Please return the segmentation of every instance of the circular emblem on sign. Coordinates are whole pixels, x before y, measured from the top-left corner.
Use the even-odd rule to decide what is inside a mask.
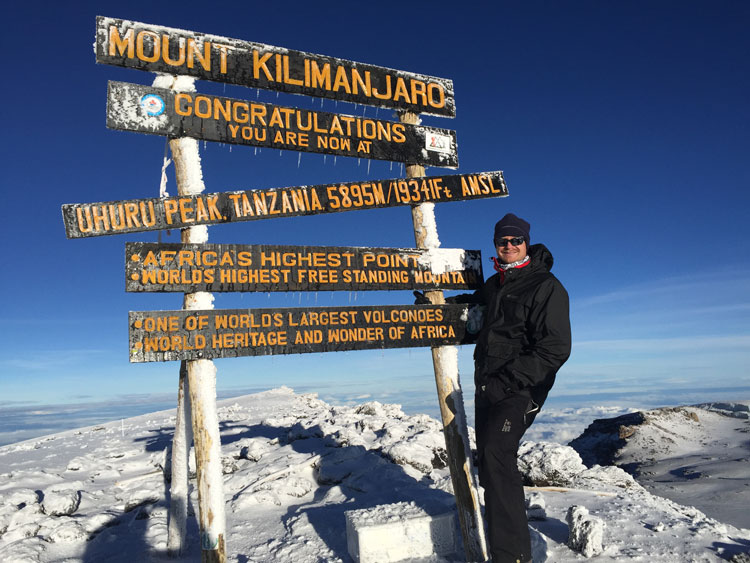
[[[166,105],[162,97],[155,94],[147,94],[141,97],[140,104],[142,107],[148,116],[159,116],[164,112]]]

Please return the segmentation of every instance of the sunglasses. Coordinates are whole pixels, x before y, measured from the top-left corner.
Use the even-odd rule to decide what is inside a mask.
[[[505,247],[509,244],[515,246],[519,246],[524,243],[525,239],[523,236],[518,236],[510,239],[499,239],[495,241],[496,247]]]

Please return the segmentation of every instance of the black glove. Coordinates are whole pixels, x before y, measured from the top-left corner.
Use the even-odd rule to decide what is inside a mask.
[[[422,291],[414,291],[413,293],[415,297],[415,303],[416,305],[420,305],[431,304],[431,302]]]

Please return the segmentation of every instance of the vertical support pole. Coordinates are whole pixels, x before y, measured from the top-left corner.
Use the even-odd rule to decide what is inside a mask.
[[[221,446],[216,401],[216,368],[211,360],[190,360],[184,362],[184,370],[188,393],[183,393],[183,401],[187,401],[189,395],[193,437],[195,449],[199,504],[199,523],[201,538],[201,559],[203,563],[226,563],[226,547],[225,543],[226,529],[225,506],[221,465]],[[201,193],[205,190],[197,141],[191,138],[170,139],[169,144],[174,164],[178,194],[187,196]],[[206,292],[196,292],[184,295],[183,310],[213,309],[213,294]],[[181,236],[182,243],[205,243],[208,239],[207,226],[196,226],[183,229]],[[185,77],[173,78],[172,88],[181,91],[194,91],[194,79]]]
[[[181,555],[186,543],[187,519],[189,496],[189,455],[193,437],[191,421],[190,403],[187,379],[187,369],[186,362],[182,360],[180,370],[177,410],[172,448],[171,466],[170,501],[168,516],[168,553],[169,557],[175,558]]]
[[[483,522],[480,510],[474,469],[471,455],[467,424],[458,372],[457,348],[453,346],[432,347],[433,363],[449,466],[457,507],[465,554],[466,562],[483,562],[488,559]],[[412,217],[417,248],[424,249],[435,248],[440,246],[434,214],[434,203],[423,203],[412,207]],[[406,178],[425,176],[425,170],[422,165],[406,165]],[[445,300],[441,289],[424,292],[433,304],[444,304]],[[403,111],[400,115],[400,122],[414,125],[418,123],[418,114]]]

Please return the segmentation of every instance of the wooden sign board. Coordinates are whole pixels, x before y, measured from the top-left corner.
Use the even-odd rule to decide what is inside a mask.
[[[478,289],[483,281],[480,252],[475,250],[447,249],[420,250],[416,249],[263,245],[126,243],[126,292],[179,292],[190,293],[198,291],[217,292],[354,291],[412,289]]]
[[[454,131],[362,117],[288,107],[254,101],[244,100],[110,81],[108,89],[107,128],[167,136],[171,138],[188,137],[215,142],[401,162],[451,168],[458,167],[456,136]]]
[[[185,360],[375,349],[432,346],[459,344],[464,340],[467,305],[420,305],[263,309],[190,310],[129,312],[130,362]]]
[[[410,205],[428,202],[434,203],[508,196],[508,190],[501,171],[466,174],[342,183],[218,193],[80,204],[63,204],[62,212],[67,238],[77,238],[161,230],[234,222],[339,212]]]
[[[452,80],[407,72],[252,42],[130,21],[98,16],[96,30],[96,62],[160,73],[186,75],[213,81],[313,96],[447,117],[455,117],[455,103]]]

